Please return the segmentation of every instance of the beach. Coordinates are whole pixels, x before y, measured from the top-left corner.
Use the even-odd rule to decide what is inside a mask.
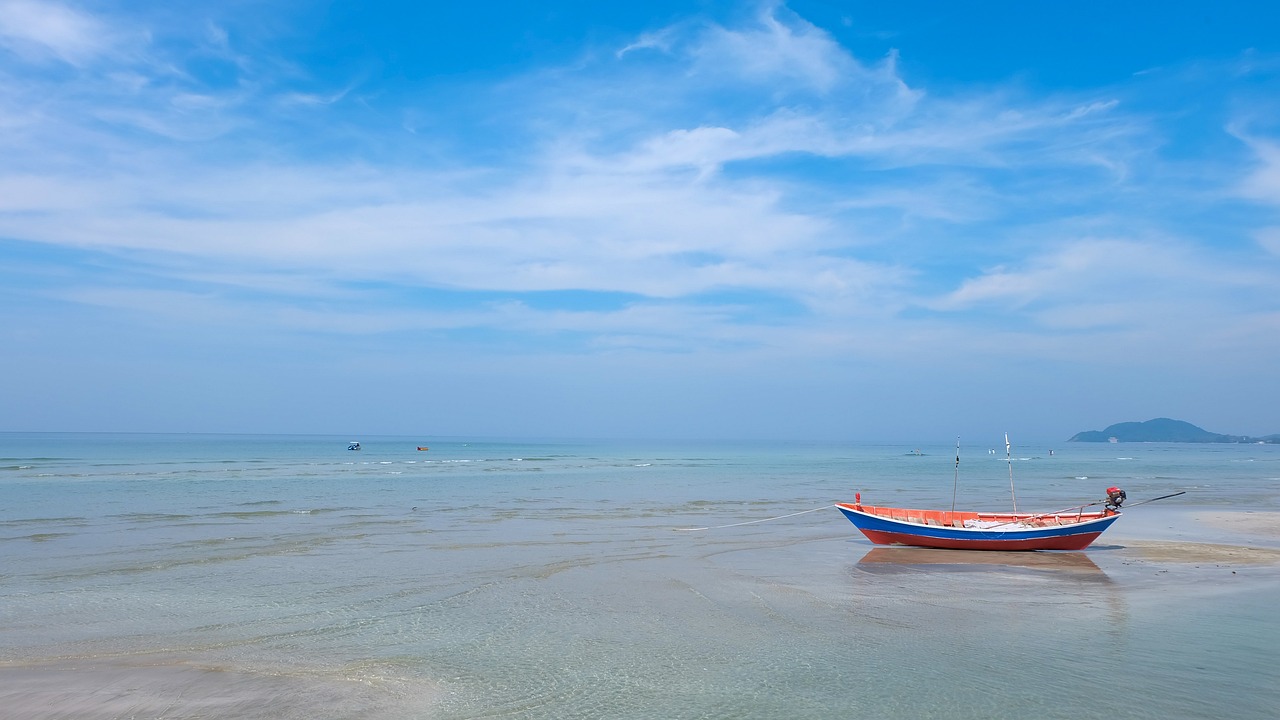
[[[1274,454],[1207,456],[1195,449],[1163,448],[1118,461],[1093,447],[1019,465],[1020,501],[1055,508],[1085,484],[1111,483],[1122,472],[1134,500],[1187,488],[1195,501],[1135,507],[1086,552],[988,553],[873,546],[825,503],[858,491],[920,499],[951,483],[947,462],[937,470],[886,447],[777,449],[471,445],[449,448],[431,461],[367,442],[360,458],[329,452],[322,440],[261,446],[245,461],[228,461],[221,443],[128,450],[107,443],[90,459],[40,462],[13,450],[11,437],[4,457],[20,459],[3,479],[4,623],[0,632],[0,703],[13,718],[640,718],[651,717],[798,718],[1039,717],[1266,718],[1280,705],[1280,678],[1269,659],[1280,636],[1270,619],[1280,582]]]
[[[76,718],[87,720],[126,718],[414,718],[487,716],[482,712],[456,711],[445,689],[427,679],[407,676],[393,664],[380,668],[375,664],[318,671],[313,668],[231,668],[189,650],[0,665],[0,700],[9,718]],[[1203,594],[1206,582],[1214,585],[1211,595],[1228,600],[1236,593],[1275,592],[1280,549],[1212,543],[1135,541],[1097,553],[971,553],[904,548],[868,548],[847,572],[895,579],[899,593],[904,583],[952,586],[951,576],[984,583],[995,573],[1008,594],[1008,578],[1033,586],[1084,583],[1127,586],[1120,599],[1100,600],[1095,589],[1053,602],[1086,606],[1102,602],[1103,613],[1087,612],[1078,622],[1111,622],[1129,613],[1125,605],[1165,607],[1167,594]],[[592,717],[591,704],[574,711],[556,707],[567,693],[572,708],[572,691],[552,684],[544,694],[502,706],[502,714],[520,717]],[[722,714],[704,709],[686,716],[764,717],[787,708],[763,703],[728,702]],[[861,619],[879,623],[910,625],[891,611],[892,602],[861,597]],[[755,593],[758,612],[773,613],[780,624],[797,622],[765,593]],[[687,586],[675,590],[698,597],[711,609],[724,600],[706,596],[690,578]],[[646,715],[643,687],[637,687],[637,706],[615,715],[606,710],[600,717]],[[1157,717],[1154,713],[1114,711],[1092,715],[1086,710],[1083,717]],[[1000,716],[1001,709],[982,705],[979,711],[951,713],[958,717]],[[960,610],[932,597],[931,606],[950,615]],[[953,649],[942,656],[952,662],[965,663],[964,652]],[[1258,686],[1259,700],[1275,699],[1276,689]],[[1031,635],[1060,633],[1062,628],[1029,628]],[[768,584],[773,592],[788,592],[776,577]],[[1263,705],[1252,716],[1245,707],[1237,717],[1265,717]],[[978,683],[999,692],[999,684],[980,677]],[[1101,638],[1112,632],[1106,626],[1094,628]],[[922,705],[902,699],[904,710]],[[583,637],[582,642],[604,642],[606,638]],[[700,692],[716,693],[715,682]],[[1199,717],[1195,711],[1174,717]],[[651,660],[672,664],[671,657]],[[644,661],[630,670],[643,671]]]

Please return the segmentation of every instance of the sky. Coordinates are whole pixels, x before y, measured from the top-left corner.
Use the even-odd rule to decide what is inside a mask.
[[[1268,2],[672,2],[442,2],[189,0],[185,2],[0,0],[0,431],[287,433],[414,436],[947,442],[960,436],[991,447],[1003,435],[1051,442],[1120,422],[1171,416],[1223,434],[1280,433],[1280,8]]]

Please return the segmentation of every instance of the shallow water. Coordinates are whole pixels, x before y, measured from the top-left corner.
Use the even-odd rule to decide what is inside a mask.
[[[345,451],[347,438],[0,434],[0,603],[0,703],[21,717],[754,718],[966,718],[1039,717],[1271,718],[1280,704],[1280,674],[1272,667],[1280,634],[1271,618],[1280,572],[1270,564],[1151,560],[1140,552],[1143,542],[1240,543],[1280,548],[1276,539],[1190,523],[1199,509],[1280,511],[1280,448],[1273,446],[1073,446],[961,459],[958,507],[1007,507],[1011,466],[1021,508],[1048,511],[1095,499],[1112,483],[1127,488],[1131,503],[1184,489],[1188,496],[1135,508],[1086,553],[947,553],[872,546],[828,504],[861,491],[868,502],[938,506],[951,501],[955,448],[851,447],[432,441],[430,452],[416,452],[417,439],[365,438],[360,453]],[[805,510],[814,512],[760,523],[692,532],[684,529],[761,520]]]

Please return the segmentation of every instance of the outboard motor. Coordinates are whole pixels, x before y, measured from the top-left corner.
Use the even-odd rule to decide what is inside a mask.
[[[1113,486],[1107,489],[1106,509],[1113,512],[1118,511],[1123,503],[1127,498],[1125,491],[1118,487]]]

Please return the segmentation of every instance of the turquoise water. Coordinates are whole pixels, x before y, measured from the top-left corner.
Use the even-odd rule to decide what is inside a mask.
[[[348,437],[11,434],[0,434],[0,699],[13,717],[432,718],[1026,718],[1272,718],[1280,704],[1280,625],[1273,620],[1280,569],[1267,563],[1155,562],[1137,551],[1145,543],[1171,540],[1278,548],[1280,539],[1194,522],[1198,511],[1280,513],[1280,446],[1096,445],[1015,446],[1012,457],[965,449],[959,469],[958,509],[1007,508],[1011,468],[1020,510],[1049,511],[1099,499],[1110,484],[1126,488],[1131,503],[1183,489],[1185,496],[1132,509],[1086,553],[957,555],[873,547],[829,505],[861,491],[864,502],[947,507],[956,479],[954,446],[662,444]],[[758,524],[736,524],[815,510]]]

